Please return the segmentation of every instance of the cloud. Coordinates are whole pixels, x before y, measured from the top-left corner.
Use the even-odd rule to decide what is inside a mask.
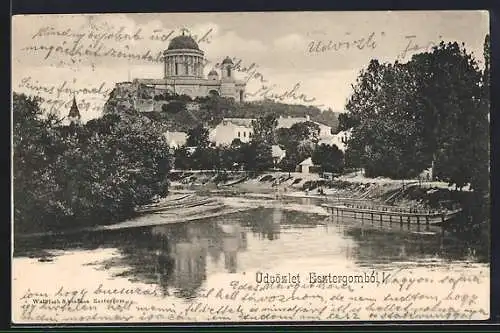
[[[246,57],[262,56],[268,49],[264,43],[255,39],[245,39],[240,36],[234,31],[228,31],[224,33],[215,32],[211,43],[205,46],[205,50],[207,57],[214,59],[221,59],[227,56],[234,57]]]
[[[296,33],[292,33],[278,38],[274,41],[274,47],[281,49],[288,50],[303,50],[309,42],[309,41],[300,35]]]
[[[355,81],[358,74],[358,70],[328,71],[323,70],[317,71],[308,71],[306,76],[303,72],[293,71],[285,72],[274,69],[266,68],[260,69],[270,81],[265,85],[271,88],[269,94],[280,96],[287,92],[292,91],[294,87],[298,87],[294,92],[295,97],[300,97],[302,94],[307,100],[314,99],[314,101],[306,104],[321,106],[321,109],[331,108],[336,111],[340,111],[344,110],[347,99],[351,91],[351,86]],[[262,84],[257,80],[251,80],[247,86],[247,91],[251,93],[258,91],[262,91]],[[285,98],[283,102],[295,104],[299,103],[304,104],[300,98]],[[258,99],[250,96],[249,100]]]

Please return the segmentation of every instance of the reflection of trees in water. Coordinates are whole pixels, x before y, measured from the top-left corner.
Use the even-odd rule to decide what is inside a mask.
[[[281,229],[283,225],[291,227],[297,227],[301,228],[306,227],[315,227],[317,223],[323,223],[325,218],[322,216],[298,211],[286,210],[279,206],[279,203],[276,207],[263,209],[261,208],[249,211],[241,220],[243,225],[247,227],[256,235],[261,239],[275,240],[280,238]]]
[[[218,262],[222,252],[224,255],[225,267],[228,272],[236,272],[237,266],[237,251],[247,248],[245,243],[242,239],[246,239],[245,233],[241,231],[239,224],[221,224],[215,223],[202,222],[198,223],[187,223],[176,225],[169,225],[153,228],[153,233],[158,236],[165,238],[170,245],[169,250],[170,257],[174,267],[171,272],[171,278],[166,280],[173,287],[178,290],[179,297],[190,298],[195,296],[198,289],[206,279],[207,255],[213,258],[214,262]]]
[[[222,253],[227,272],[237,272],[237,252],[246,250],[247,246],[246,234],[237,222],[220,224],[216,221],[200,221],[202,222],[183,223],[150,227],[126,229],[111,231],[87,233],[81,233],[68,236],[37,238],[18,246],[18,255],[29,255],[34,252],[41,256],[42,251],[56,249],[72,250],[77,249],[117,248],[123,256],[93,263],[105,269],[112,267],[125,267],[129,268],[118,276],[126,277],[133,281],[137,280],[147,283],[157,283],[167,294],[170,287],[177,289],[180,297],[188,298],[194,296],[207,277],[206,268],[208,255],[212,258],[215,263],[219,262]]]
[[[179,242],[174,245],[173,255],[175,264],[175,268],[173,271],[173,287],[177,289],[181,297],[189,298],[195,296],[198,289],[206,278],[206,259],[208,247],[202,240],[198,242]]]
[[[277,208],[272,209],[260,209],[252,210],[247,217],[243,218],[242,220],[245,226],[249,227],[253,234],[257,235],[261,239],[265,239],[272,240],[279,239],[281,224],[284,214],[284,210]]]
[[[438,257],[451,260],[467,260],[477,262],[489,262],[489,254],[488,241],[482,237],[472,234],[470,229],[464,232],[451,231],[451,224],[444,231],[438,226],[430,226],[395,222],[391,223],[375,221],[345,218],[339,218],[332,216],[330,220],[348,235],[353,237],[359,244],[358,257],[362,260],[378,260],[419,259],[431,257]],[[455,221],[455,223],[463,223],[463,221]]]
[[[350,237],[357,242],[356,253],[354,257],[357,261],[371,263],[375,262],[423,259],[433,257],[438,257],[457,260],[466,259],[469,253],[463,242],[457,242],[457,240],[449,237],[443,237],[439,232],[436,234],[419,234],[406,231],[407,227],[405,224],[400,231],[394,230],[371,228],[367,226],[361,226],[345,228],[344,231],[345,235]]]

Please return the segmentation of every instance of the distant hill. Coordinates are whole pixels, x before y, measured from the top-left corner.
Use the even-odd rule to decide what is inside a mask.
[[[215,126],[224,118],[256,118],[270,114],[286,117],[303,117],[308,114],[311,120],[331,126],[333,131],[337,131],[339,113],[331,111],[322,111],[316,107],[310,106],[278,103],[270,100],[236,103],[231,99],[216,97],[191,98],[185,95],[172,95],[165,93],[159,94],[152,90],[135,87],[131,84],[122,84],[116,86],[105,105],[104,113],[117,112],[134,109],[143,113],[151,118],[163,122],[167,130],[178,131],[186,131],[200,124],[211,127]]]

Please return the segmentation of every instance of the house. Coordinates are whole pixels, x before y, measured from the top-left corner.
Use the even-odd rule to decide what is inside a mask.
[[[332,129],[331,127],[321,123],[313,121],[310,120],[310,116],[306,115],[305,117],[292,117],[290,116],[286,117],[280,116],[277,120],[277,129],[282,128],[289,128],[298,123],[311,122],[315,124],[319,127],[320,132],[319,133],[319,137],[327,137],[332,135],[331,133]]]
[[[164,135],[168,143],[171,148],[178,148],[185,145],[187,140],[187,133],[183,132],[172,132],[168,131],[164,133]]]
[[[250,141],[252,137],[253,133],[253,129],[252,122],[256,119],[246,118],[224,118],[214,129],[210,131],[209,135],[209,139],[213,142],[218,146],[223,145],[230,145],[235,139],[239,139],[241,142],[246,143]]]
[[[311,156],[303,161],[298,165],[299,172],[304,173],[310,173],[312,167],[314,167]]]
[[[340,132],[334,135],[327,137],[320,138],[318,142],[319,145],[323,144],[328,145],[335,145],[339,148],[338,149],[344,152],[345,152],[347,147],[347,143],[350,138],[352,133],[352,129],[351,129],[344,131],[340,131]]]
[[[285,156],[286,154],[286,151],[282,149],[281,149],[279,145],[272,145],[272,156],[275,167]]]
[[[223,145],[230,145],[234,139],[238,139],[244,143],[250,142],[253,134],[253,129],[252,122],[256,120],[252,118],[224,118],[216,127],[209,132],[209,140],[213,142],[218,146]],[[277,125],[276,129],[283,128],[289,128],[298,123],[311,122],[315,124],[319,127],[319,138],[325,142],[329,142],[334,139],[331,133],[331,127],[317,122],[311,121],[309,116],[307,115],[304,117],[292,117],[290,116],[286,117],[280,116],[277,120]]]

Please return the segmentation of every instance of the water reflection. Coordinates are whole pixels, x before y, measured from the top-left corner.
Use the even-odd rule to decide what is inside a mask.
[[[208,275],[215,273],[231,274],[251,269],[259,269],[266,263],[272,265],[301,258],[320,258],[324,260],[340,260],[364,266],[382,263],[414,262],[429,260],[489,260],[478,255],[472,245],[452,237],[443,237],[439,228],[391,224],[381,225],[377,222],[341,219],[337,220],[295,211],[283,210],[278,206],[271,209],[259,208],[236,214],[196,222],[121,230],[79,234],[71,236],[38,238],[15,243],[15,256],[40,256],[42,252],[50,252],[54,249],[96,249],[105,247],[117,249],[121,255],[105,261],[97,257],[94,265],[103,269],[117,267],[126,269],[118,274],[130,280],[158,284],[167,295],[173,293],[183,298],[194,298],[199,289],[207,280]]]
[[[173,287],[180,296],[186,298],[193,298],[207,277],[207,259],[211,258],[215,264],[219,264],[222,253],[224,260],[224,267],[229,274],[237,272],[238,252],[246,250],[247,246],[246,233],[238,222],[227,222],[203,223],[192,223],[157,226],[151,228],[151,233],[155,239],[160,241],[162,245],[157,251],[159,280],[164,290]]]
[[[375,263],[406,262],[418,260],[446,260],[488,261],[487,257],[484,256],[486,247],[477,248],[474,244],[449,235],[444,236],[442,228],[435,226],[424,226],[412,224],[386,223],[382,224],[343,218],[345,219],[332,219],[331,223],[337,226],[336,233],[341,232],[347,238],[355,240],[356,247],[346,249],[346,258],[350,259],[361,265],[371,265]]]
[[[281,222],[283,219],[286,212],[279,208],[280,207],[276,207],[272,209],[261,209],[254,211],[250,217],[241,219],[242,225],[250,228],[251,232],[255,235],[260,239],[266,239],[271,241],[279,239],[280,235],[281,227]]]

